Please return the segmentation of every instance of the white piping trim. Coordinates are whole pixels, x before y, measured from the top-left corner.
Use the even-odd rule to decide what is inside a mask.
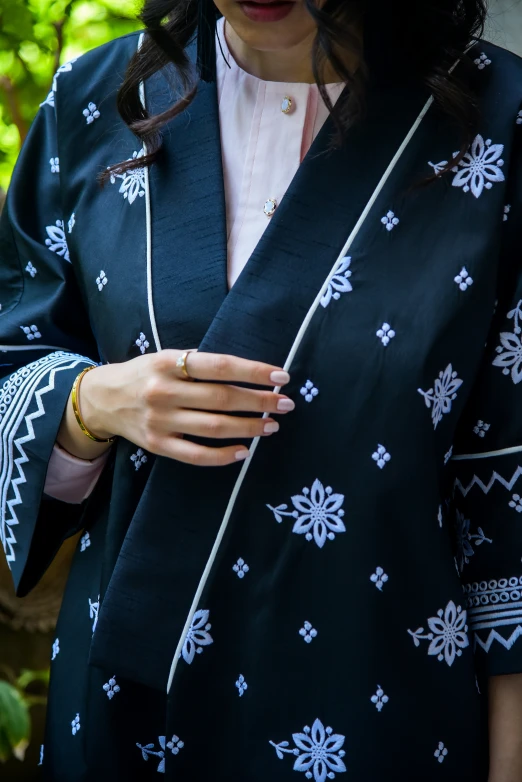
[[[147,298],[149,317],[153,336],[156,349],[158,352],[162,349],[159,337],[155,315],[152,293],[152,229],[151,206],[149,168],[146,164],[144,168],[145,192],[146,218],[146,223],[147,267]],[[139,86],[139,93],[142,106],[146,109],[145,86],[143,80]],[[144,33],[139,36],[138,47],[139,52],[143,43]],[[145,155],[147,154],[147,148],[144,142],[143,147]]]
[[[433,96],[431,96],[388,166],[370,199],[345,244],[303,321],[284,365],[284,369],[288,371],[312,319],[338,267],[340,260],[344,258],[360,231],[367,217],[405,150],[434,102]],[[190,609],[189,614],[176,649],[171,666],[167,687],[167,694],[169,693],[183,645],[197,609],[205,586],[226,530],[239,492],[258,444],[261,438],[257,437],[253,440],[250,450],[250,454],[244,463],[233,490],[224,516],[208,560],[202,575]],[[276,387],[273,392],[278,393],[281,387]]]
[[[453,456],[452,461],[472,460],[489,458],[497,456],[504,456],[522,452],[522,445],[520,446],[514,446],[509,448],[492,451],[473,454],[462,454]]]
[[[69,348],[55,346],[43,345],[39,344],[29,345],[4,345],[0,344],[0,352],[13,352],[35,350],[46,350],[70,352]]]

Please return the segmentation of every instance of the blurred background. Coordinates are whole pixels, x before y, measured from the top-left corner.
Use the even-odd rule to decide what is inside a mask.
[[[140,28],[135,19],[141,4],[139,0],[0,0],[0,211],[18,153],[39,105],[48,95],[54,73],[61,64],[109,40]],[[54,637],[54,627],[73,549],[77,543],[75,538],[66,544],[48,574],[30,596],[22,601],[15,599],[5,558],[0,554],[0,779],[5,782],[36,779],[44,724],[48,671]],[[490,16],[487,33],[488,40],[522,55],[522,0],[490,0]]]

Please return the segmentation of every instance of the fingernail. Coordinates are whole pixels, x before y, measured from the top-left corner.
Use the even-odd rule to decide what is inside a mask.
[[[242,451],[237,451],[235,454],[235,459],[239,461],[239,460],[243,460],[247,458],[249,455],[249,451],[245,450],[240,450]]]
[[[288,373],[284,371],[273,371],[270,376],[270,380],[277,386],[285,385],[290,381],[290,377]]]
[[[294,410],[296,404],[290,399],[280,399],[277,405],[277,410],[283,412],[288,412]]]
[[[280,428],[278,423],[273,421],[266,424],[265,423],[264,430],[263,430],[265,434],[271,434],[277,432]]]

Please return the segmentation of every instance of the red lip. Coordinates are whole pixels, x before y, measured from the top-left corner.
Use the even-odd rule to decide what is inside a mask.
[[[252,21],[259,22],[273,22],[280,21],[291,13],[295,4],[295,0],[239,0],[238,3],[247,17]]]

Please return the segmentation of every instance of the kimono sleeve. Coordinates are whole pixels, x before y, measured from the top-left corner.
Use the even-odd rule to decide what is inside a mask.
[[[36,117],[18,160],[0,221],[0,530],[3,547],[19,594],[25,594],[34,586],[52,560],[63,540],[78,529],[83,508],[57,501],[43,494],[49,460],[74,379],[82,369],[98,361],[96,346],[77,284],[67,245],[67,231],[71,229],[74,218],[67,225],[61,209],[62,188],[54,106],[49,97]]]
[[[456,511],[457,562],[460,571],[468,609],[468,626],[479,669],[489,675],[522,673],[522,127],[520,127],[518,151],[514,166],[515,178],[508,186],[508,202],[501,225],[503,247],[499,275],[497,303],[479,377],[459,426],[459,432],[454,449],[454,495]]]

